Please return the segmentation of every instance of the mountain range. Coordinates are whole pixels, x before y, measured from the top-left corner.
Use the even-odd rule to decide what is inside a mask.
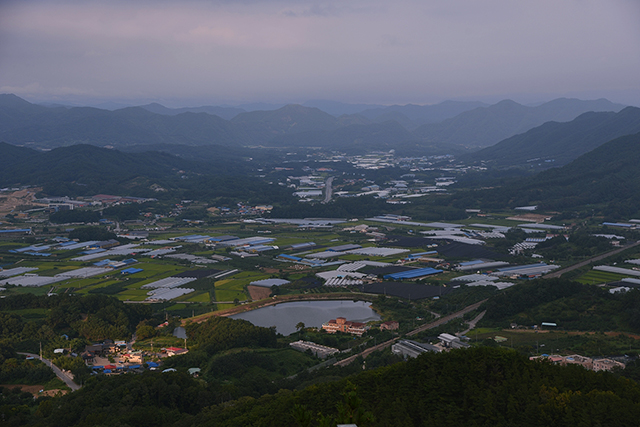
[[[477,107],[478,103],[445,102],[434,106],[396,106],[364,110],[360,114],[344,115],[336,117],[317,108],[298,105],[287,105],[275,110],[240,112],[219,107],[202,107],[198,109],[172,110],[153,104],[141,107],[130,107],[112,111],[86,107],[48,107],[32,104],[14,95],[0,95],[0,140],[16,145],[28,145],[43,148],[82,144],[122,148],[142,145],[151,146],[163,144],[192,146],[207,145],[235,147],[264,145],[286,147],[310,146],[362,152],[373,149],[391,149],[399,145],[426,155],[491,145],[520,132],[525,132],[550,120],[568,121],[587,111],[619,111],[624,107],[605,100],[585,101],[571,99],[559,99],[534,107],[523,106],[512,101],[503,101],[495,105]],[[443,120],[438,123],[427,123],[411,131],[416,123]],[[227,120],[210,112],[217,112],[233,118]]]

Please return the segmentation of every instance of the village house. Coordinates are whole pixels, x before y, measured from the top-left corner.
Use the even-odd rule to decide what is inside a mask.
[[[388,321],[381,323],[379,326],[380,330],[398,330],[399,328],[399,322],[397,321]]]

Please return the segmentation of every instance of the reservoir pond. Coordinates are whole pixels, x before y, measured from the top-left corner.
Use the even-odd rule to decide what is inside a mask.
[[[230,316],[235,319],[244,319],[257,326],[268,327],[275,326],[277,332],[283,335],[288,335],[296,331],[296,325],[300,322],[304,323],[306,327],[315,327],[320,328],[322,324],[338,317],[343,317],[350,321],[365,322],[378,320],[382,318],[370,308],[371,302],[359,301],[340,300],[332,301],[304,301],[284,303]]]

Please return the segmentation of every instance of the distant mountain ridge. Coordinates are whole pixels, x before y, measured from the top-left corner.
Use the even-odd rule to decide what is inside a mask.
[[[617,113],[611,112],[589,112],[581,115],[569,122],[560,123],[556,122],[549,122],[518,135],[506,139],[492,146],[465,156],[462,160],[473,161],[483,161],[498,166],[524,165],[533,162],[551,162],[552,166],[562,166],[607,142],[618,137],[640,132],[640,108],[634,107],[627,107]]]
[[[346,151],[395,148],[394,143],[410,148],[416,154],[428,155],[463,151],[467,148],[493,144],[516,132],[524,132],[548,120],[571,120],[580,113],[594,109],[608,109],[612,111],[623,107],[605,100],[587,101],[559,99],[534,107],[526,107],[511,101],[503,101],[492,106],[470,109],[480,103],[445,102],[434,106],[406,105],[367,110],[362,114],[334,116],[319,109],[292,104],[273,110],[261,110],[242,112],[224,107],[198,107],[183,109],[168,109],[158,104],[124,108],[112,111],[88,107],[48,107],[32,104],[14,95],[0,95],[0,140],[16,145],[26,145],[43,148],[51,148],[76,144],[87,144],[119,148],[138,146],[166,145],[246,147],[264,145],[285,147],[314,146]],[[441,122],[424,125],[412,132],[407,128],[412,128],[417,120],[435,120],[461,111],[465,111]],[[223,112],[229,116],[235,114],[229,121],[210,112]]]
[[[582,113],[593,111],[610,111],[617,112],[626,107],[622,105],[614,104],[607,100],[584,101],[575,99],[560,98],[534,107],[528,107],[509,100],[505,100],[491,106],[478,108],[464,112],[454,117],[435,124],[428,124],[417,128],[414,132],[419,138],[429,142],[437,142],[444,145],[449,144],[471,147],[486,147],[491,146],[507,138],[527,131],[546,122],[552,121],[563,122],[572,120]]]
[[[210,106],[173,108],[169,108],[157,103],[148,104],[139,106],[141,108],[154,113],[164,115],[176,115],[188,112],[193,113],[205,113],[218,116],[226,120],[230,120],[239,114],[247,111],[243,109],[234,107]]]

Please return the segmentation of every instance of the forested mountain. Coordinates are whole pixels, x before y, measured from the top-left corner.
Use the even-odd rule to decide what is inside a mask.
[[[366,125],[353,124],[330,131],[318,131],[278,136],[272,139],[268,144],[273,146],[294,147],[304,146],[346,150],[348,152],[360,152],[368,150],[387,150],[398,147],[398,145],[410,142],[419,143],[412,134],[395,121],[376,123]]]
[[[565,211],[569,209],[587,209],[590,213],[592,208],[612,218],[631,217],[640,213],[640,169],[638,165],[640,161],[640,132],[612,140],[585,154],[563,167],[546,170],[534,176],[509,182],[499,188],[470,193],[465,197],[473,197],[483,208],[529,205],[538,205],[543,209],[555,211]],[[464,203],[472,203],[470,199]]]
[[[572,120],[582,113],[593,111],[620,111],[624,106],[612,103],[604,99],[592,101],[586,101],[560,98],[535,107],[527,107],[510,100],[505,100],[491,106],[479,108],[464,112],[453,118],[434,124],[427,124],[418,128],[413,132],[420,138],[429,142],[437,142],[441,144],[453,144],[471,147],[488,147],[504,139],[524,132],[549,121],[557,121],[562,122]]]
[[[188,112],[193,113],[205,113],[218,116],[226,120],[230,120],[238,114],[246,112],[245,109],[233,107],[209,106],[193,107],[173,108],[169,108],[157,103],[146,104],[138,107],[154,113],[164,115],[176,115]]]
[[[617,113],[609,112],[591,112],[583,114],[571,121],[566,123],[548,122],[527,132],[504,140],[495,145],[469,155],[464,158],[469,161],[483,161],[500,166],[507,166],[548,162],[550,166],[561,166],[613,139],[622,136],[640,132],[640,108],[634,107],[628,107]]]
[[[223,154],[213,167],[208,163],[183,159],[170,154],[151,151],[136,153],[127,153],[83,144],[57,148],[50,151],[42,152],[1,143],[0,148],[0,158],[15,158],[13,162],[4,164],[0,171],[0,187],[19,185],[41,185],[45,194],[59,196],[93,195],[99,193],[107,193],[159,198],[166,196],[186,198],[244,198],[259,203],[271,203],[290,200],[291,192],[286,188],[254,180],[247,173],[249,169],[245,162]],[[166,193],[161,189],[172,190]]]
[[[270,111],[256,111],[238,114],[230,122],[242,129],[250,135],[253,141],[261,144],[269,141],[273,138],[281,135],[331,130],[335,129],[339,126],[338,121],[335,117],[316,108],[304,107],[300,105],[288,105],[279,109]]]
[[[395,105],[384,107],[372,108],[359,112],[359,114],[375,122],[382,122],[390,120],[396,120],[408,129],[412,130],[422,125],[430,123],[437,123],[456,116],[466,111],[488,106],[487,104],[475,101],[471,102],[451,101],[446,101],[433,105],[416,105],[412,104],[402,105]]]

